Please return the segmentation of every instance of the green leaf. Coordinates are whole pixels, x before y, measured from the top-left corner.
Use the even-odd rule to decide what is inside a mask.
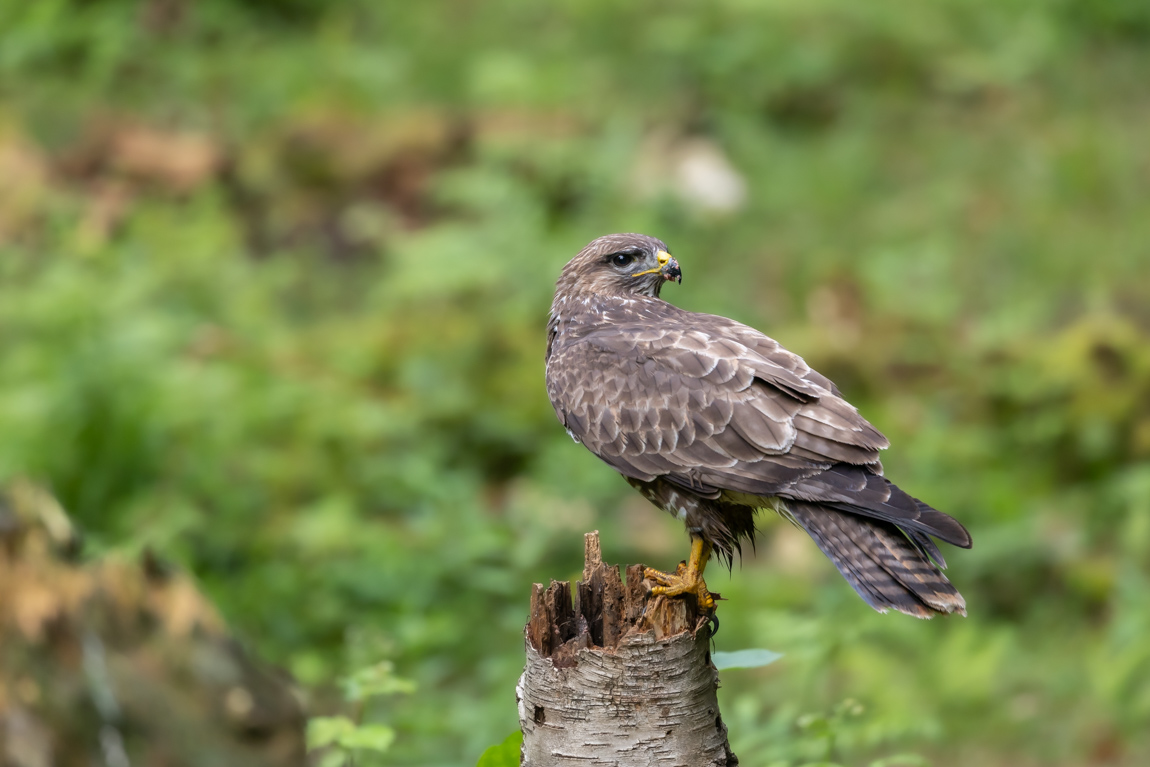
[[[390,727],[380,724],[363,724],[342,736],[339,741],[340,745],[348,749],[360,749],[378,752],[384,752],[390,747],[395,738],[395,731]]]
[[[341,716],[333,717],[315,717],[308,720],[306,737],[308,750],[313,750],[340,743],[347,734],[354,731],[357,725],[348,718]]]
[[[390,727],[380,724],[364,724],[358,725],[348,718],[343,716],[315,717],[308,721],[307,742],[309,751],[336,745],[343,749],[359,749],[380,752],[386,751],[395,739],[395,731]]]
[[[742,668],[754,668],[768,665],[783,657],[782,654],[764,649],[745,649],[731,652],[713,652],[711,656],[712,662],[718,670]]]
[[[322,757],[316,767],[343,767],[350,763],[350,756],[346,749],[339,748],[334,748],[327,751]]]
[[[502,743],[488,747],[479,758],[477,767],[517,767],[520,763],[520,751],[523,739],[521,731],[516,731],[507,737]]]
[[[345,695],[349,701],[361,701],[371,697],[395,694],[408,694],[415,690],[414,682],[394,675],[394,665],[389,661],[384,661],[377,664],[358,670],[342,681]]]
[[[816,737],[827,737],[833,734],[834,726],[834,721],[820,714],[806,714],[799,717],[796,721],[798,727]]]

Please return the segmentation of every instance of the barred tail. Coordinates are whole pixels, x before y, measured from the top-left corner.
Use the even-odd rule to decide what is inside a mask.
[[[929,618],[938,613],[966,613],[964,599],[930,558],[937,549],[927,536],[904,531],[895,524],[803,502],[789,501],[787,505],[790,517],[809,534],[855,590],[867,603],[880,612],[891,609],[920,618]]]

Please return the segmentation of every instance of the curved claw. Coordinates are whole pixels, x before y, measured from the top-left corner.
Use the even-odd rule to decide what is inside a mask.
[[[695,571],[685,565],[681,564],[674,575],[650,568],[645,569],[644,576],[660,584],[652,588],[651,593],[656,595],[677,596],[683,594],[694,594],[699,609],[712,614],[715,609],[715,602],[702,577]]]
[[[700,538],[693,537],[690,557],[687,561],[679,563],[674,574],[664,572],[646,567],[643,575],[659,584],[651,589],[651,593],[657,595],[675,596],[689,593],[695,596],[698,609],[704,612],[713,614],[715,610],[714,596],[709,592],[703,579],[702,574],[711,553],[711,545]]]

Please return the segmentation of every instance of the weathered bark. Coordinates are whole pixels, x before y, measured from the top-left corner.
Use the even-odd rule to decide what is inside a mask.
[[[739,762],[730,750],[717,702],[718,674],[710,661],[708,621],[697,614],[692,598],[651,597],[640,564],[627,567],[627,585],[621,581],[618,567],[602,564],[597,531],[586,535],[584,578],[576,583],[576,601],[572,607],[570,584],[553,581],[546,591],[540,583],[533,586],[530,617],[525,629],[527,663],[517,688],[520,722],[524,737],[521,764],[531,767],[547,767],[569,765],[615,767],[662,765],[669,767],[732,767]]]

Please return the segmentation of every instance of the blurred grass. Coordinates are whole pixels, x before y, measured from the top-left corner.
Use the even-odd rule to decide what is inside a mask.
[[[935,764],[1144,764],[1150,757],[1150,152],[1150,12],[1141,1],[762,2],[395,3],[203,0],[44,0],[0,5],[0,480],[26,475],[47,482],[88,535],[90,553],[152,549],[192,570],[246,640],[312,686],[317,710],[332,706],[335,678],[387,658],[418,692],[366,712],[397,728],[390,763],[465,765],[511,730],[528,583],[578,572],[581,532],[602,527],[609,560],[668,562],[684,555],[685,537],[558,428],[542,387],[543,322],[558,268],[590,238],[611,231],[645,231],[669,241],[686,273],[667,298],[690,309],[727,314],[764,329],[831,377],[892,440],[887,474],[969,525],[976,548],[949,557],[972,617],[928,623],[870,613],[808,542],[767,518],[756,555],[710,584],[727,597],[719,649],[766,646],[787,656],[766,670],[726,673],[722,700],[735,751],[746,765],[793,764],[821,752],[795,722],[854,698],[865,712],[837,723],[836,758],[849,765],[892,752],[922,752]],[[683,178],[684,148],[701,143],[738,173],[746,198],[731,210],[709,209]]]

